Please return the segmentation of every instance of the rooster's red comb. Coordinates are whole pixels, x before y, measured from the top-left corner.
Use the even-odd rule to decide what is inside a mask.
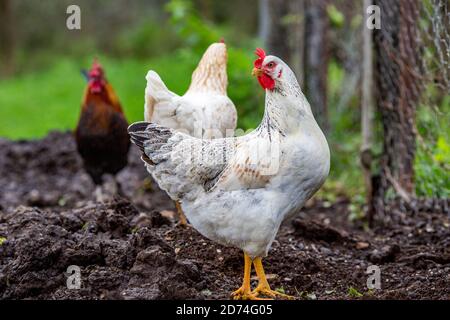
[[[91,76],[102,76],[104,73],[103,69],[99,62],[97,58],[95,58],[93,62],[92,66],[89,73],[90,73]]]
[[[262,62],[263,62],[266,55],[265,51],[261,48],[256,48],[255,53],[258,57],[259,58],[255,60],[254,65],[256,68],[260,68],[262,66]]]

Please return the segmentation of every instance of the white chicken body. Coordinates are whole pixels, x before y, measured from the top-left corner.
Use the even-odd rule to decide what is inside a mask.
[[[301,130],[272,143],[272,150],[279,148],[280,162],[276,174],[265,176],[251,183],[261,185],[254,188],[248,188],[238,172],[234,172],[232,177],[228,177],[218,182],[214,189],[209,192],[199,192],[194,201],[183,202],[183,208],[188,218],[196,229],[205,236],[224,245],[230,245],[240,248],[251,257],[265,257],[271,245],[283,220],[300,209],[309,198],[318,190],[325,180],[329,171],[329,151],[325,139],[317,125],[302,121],[298,124],[311,131]],[[267,133],[260,133],[263,137],[267,138]],[[252,137],[253,141],[262,137]]]
[[[226,94],[227,84],[226,64],[227,60],[225,43],[215,43],[210,46],[202,58],[192,76],[192,82],[187,92],[182,96],[178,96],[167,88],[157,73],[151,70],[146,76],[147,82],[145,97],[144,115],[146,121],[153,122],[196,137],[209,139],[216,138],[221,138],[234,135],[234,129],[236,128],[237,114],[235,106]]]
[[[266,90],[266,105],[264,118],[256,130],[242,137],[210,140],[197,139],[150,123],[138,123],[130,127],[131,140],[144,150],[148,170],[160,185],[173,199],[181,201],[183,210],[194,228],[207,237],[222,244],[235,246],[241,249],[252,258],[266,256],[282,221],[291,214],[295,213],[320,187],[328,175],[330,163],[330,155],[327,141],[313,117],[310,107],[299,86],[293,73],[286,64],[276,57],[269,56],[265,59],[276,59],[283,69],[273,90]]]

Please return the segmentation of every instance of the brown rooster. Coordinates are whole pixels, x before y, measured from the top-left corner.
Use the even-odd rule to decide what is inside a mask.
[[[118,99],[112,87],[107,81],[103,70],[99,63],[95,60],[90,71],[86,73],[88,84],[83,98],[80,117],[75,133],[77,149],[83,160],[85,170],[89,174],[96,186],[96,190],[97,200],[101,200],[101,188],[104,174],[112,174],[113,176],[127,165],[127,157],[130,145],[130,140],[127,131],[128,124]],[[119,184],[115,180],[118,193],[121,193]]]

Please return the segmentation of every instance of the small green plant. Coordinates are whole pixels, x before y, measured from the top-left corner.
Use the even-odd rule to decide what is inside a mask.
[[[374,295],[374,290],[372,289],[368,289],[366,293],[365,294],[365,295],[370,297]]]
[[[279,287],[274,290],[280,293],[285,294],[285,289],[283,287]]]
[[[351,286],[350,288],[349,286],[348,292],[348,296],[352,297],[353,298],[358,298],[363,297],[363,294],[361,293],[355,288]]]
[[[139,227],[135,226],[137,227],[134,227],[131,229],[131,233],[134,234],[138,232],[139,231]]]

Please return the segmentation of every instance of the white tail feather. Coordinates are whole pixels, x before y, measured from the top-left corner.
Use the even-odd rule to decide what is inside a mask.
[[[171,100],[175,97],[177,97],[177,95],[169,90],[160,77],[155,71],[151,70],[146,74],[147,85],[145,91],[145,104],[144,106],[145,112],[144,116],[146,121],[152,121],[155,106],[162,107],[165,105],[170,106],[171,104]]]

